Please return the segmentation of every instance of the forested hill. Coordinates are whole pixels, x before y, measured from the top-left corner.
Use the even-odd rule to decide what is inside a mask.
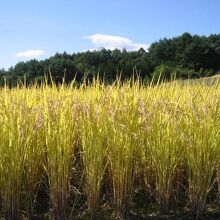
[[[145,80],[151,80],[152,77],[157,78],[161,73],[163,78],[168,80],[174,77],[179,78],[197,78],[216,74],[220,69],[220,34],[216,35],[204,36],[192,35],[188,33],[185,33],[180,36],[169,39],[164,38],[152,44],[151,45],[148,51],[142,50],[130,52],[125,50],[119,51],[121,50],[116,49],[112,51],[110,50],[102,49],[98,51],[89,51],[80,53],[68,54],[65,52],[61,54],[58,53],[48,59],[42,61],[32,60],[25,62],[20,62],[7,70],[1,69],[0,72],[0,84],[4,85],[4,78],[6,78],[10,85],[16,85],[18,79],[22,80],[24,75],[28,83],[37,81],[40,82],[49,72],[57,83],[62,82],[64,76],[65,74],[65,81],[69,82],[76,76],[76,81],[81,82],[86,75],[88,79],[90,79],[97,74],[107,82],[112,82],[119,74],[122,79],[127,79],[134,75],[138,75]]]

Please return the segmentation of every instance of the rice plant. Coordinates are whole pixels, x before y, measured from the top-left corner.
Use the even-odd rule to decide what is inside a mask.
[[[113,90],[112,99],[109,106],[109,117],[105,120],[108,120],[108,149],[109,169],[110,177],[112,180],[113,193],[114,199],[118,212],[121,217],[125,216],[128,210],[129,205],[129,201],[132,193],[133,177],[135,158],[136,151],[139,145],[138,141],[139,127],[139,116],[138,112],[135,107],[137,101],[132,90],[129,91],[129,87],[126,87],[121,90]]]
[[[167,104],[164,99],[163,102],[159,102],[154,108],[155,113],[151,117],[150,132],[146,134],[146,144],[150,151],[151,156],[153,164],[153,169],[155,173],[155,177],[156,197],[159,204],[161,213],[167,213],[169,209],[169,203],[172,195],[173,185],[174,178],[176,174],[178,165],[181,164],[182,156],[183,158],[184,151],[182,147],[180,131],[181,117],[181,113],[178,108],[178,101],[174,104]]]
[[[15,97],[5,88],[3,97],[0,109],[0,140],[1,138],[0,147],[0,170],[1,174],[0,178],[1,192],[1,196],[5,213],[6,219],[19,219],[19,215],[18,211],[20,206],[20,200],[22,181],[23,172],[27,154],[27,147],[29,143],[31,136],[30,129],[27,122],[29,114],[26,99],[26,94],[19,91]]]
[[[56,219],[66,219],[65,209],[66,205],[66,199],[68,195],[69,186],[69,182],[71,175],[71,170],[73,166],[74,158],[75,131],[76,125],[72,108],[73,104],[72,99],[72,95],[68,96],[68,93],[65,93],[65,88],[61,87],[58,92],[55,88],[52,95],[57,98],[52,99],[48,94],[48,90],[47,86],[44,90],[44,122],[45,142],[46,150],[45,167],[48,177],[49,181],[50,193],[51,202],[55,218]]]
[[[219,144],[220,146],[219,133],[219,100],[214,98],[215,93],[211,95],[212,94],[207,93],[204,95],[202,90],[198,90],[196,95],[192,96],[191,100],[188,104],[188,115],[189,116],[185,117],[187,129],[185,132],[186,158],[188,164],[189,192],[189,196],[192,212],[196,218],[200,217],[203,213],[205,208],[206,198],[211,186],[211,181],[215,170],[219,162],[219,157],[220,151]]]
[[[104,123],[105,118],[99,104],[91,103],[87,106],[83,106],[83,110],[80,123],[81,125],[82,152],[82,156],[84,168],[85,178],[85,189],[87,196],[88,207],[93,213],[97,211],[99,207],[99,203],[102,183],[107,164],[106,158],[107,144],[106,139],[107,135],[107,131],[105,125],[105,121]]]

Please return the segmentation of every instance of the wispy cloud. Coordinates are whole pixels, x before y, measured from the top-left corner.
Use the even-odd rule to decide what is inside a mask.
[[[18,52],[19,53],[15,54],[16,57],[23,58],[36,58],[41,56],[45,54],[46,53],[42,50],[36,49],[38,50],[30,50]]]
[[[98,48],[103,47],[107,49],[111,49],[112,50],[117,48],[118,49],[124,49],[124,48],[130,51],[133,51],[138,50],[141,48],[147,50],[149,46],[148,44],[143,44],[134,42],[131,40],[130,39],[119,36],[111,35],[99,34],[95,34],[93,35],[92,35],[84,37],[84,39],[88,39],[89,40]]]

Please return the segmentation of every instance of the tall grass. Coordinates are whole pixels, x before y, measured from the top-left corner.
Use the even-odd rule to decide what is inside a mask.
[[[147,187],[155,197],[158,204],[160,213],[169,213],[171,207],[175,209],[174,195],[179,179],[189,180],[183,182],[191,209],[191,213],[198,219],[206,210],[206,202],[210,189],[220,184],[220,151],[220,88],[218,84],[206,85],[174,82],[145,86],[138,82],[128,82],[123,84],[118,81],[112,85],[105,85],[96,80],[90,85],[84,84],[78,87],[61,85],[23,86],[11,89],[6,86],[0,90],[0,206],[7,219],[19,219],[24,212],[30,218],[37,214],[39,190],[43,191],[42,185],[47,186],[50,199],[50,205],[54,219],[68,219],[73,200],[78,201],[74,197],[73,189],[84,192],[80,195],[86,195],[88,210],[93,214],[99,211],[100,205],[112,198],[115,210],[124,219],[132,207],[136,184],[135,178],[139,178],[140,187]],[[81,174],[73,176],[77,168]],[[112,195],[103,199],[105,192]],[[83,185],[77,185],[82,180]],[[140,184],[145,182],[145,186]]]
[[[52,92],[52,97],[48,96],[49,92],[47,86],[43,92],[44,104],[43,102],[44,116],[44,125],[46,154],[45,163],[45,168],[49,179],[50,195],[51,202],[54,213],[55,219],[66,219],[65,210],[66,205],[66,201],[69,191],[69,181],[71,177],[71,170],[73,166],[74,158],[75,134],[76,124],[75,118],[76,114],[74,114],[72,97],[70,91],[64,87],[60,87],[57,91],[56,87]]]
[[[180,131],[181,115],[180,117],[181,112],[178,111],[178,102],[173,105],[172,103],[167,105],[164,99],[163,103],[160,103],[159,106],[155,107],[155,114],[152,115],[152,123],[150,127],[151,131],[148,137],[148,143],[150,150],[151,156],[153,163],[153,168],[155,175],[156,197],[160,206],[160,213],[167,213],[169,210],[169,203],[172,195],[173,185],[174,178],[176,174],[178,166],[181,164],[182,157],[184,153],[184,149],[182,148],[181,137],[179,133]],[[168,111],[170,111],[168,114],[167,112],[167,108],[171,108]],[[156,110],[160,107],[160,111]]]
[[[89,210],[94,213],[98,211],[99,207],[100,197],[102,186],[103,178],[106,170],[107,164],[106,158],[107,152],[107,141],[108,132],[105,123],[105,114],[103,110],[101,105],[102,101],[99,97],[87,103],[82,103],[82,111],[80,117],[80,125],[82,152],[82,156],[83,164],[85,175],[85,189],[87,196],[88,206]]]
[[[136,88],[129,89],[129,86],[125,86],[122,90],[118,88],[112,91],[112,97],[109,101],[109,111],[108,118],[105,119],[108,121],[108,149],[109,167],[109,171],[112,181],[113,193],[114,199],[118,212],[121,216],[125,216],[129,205],[129,201],[131,197],[133,182],[133,176],[136,153],[137,149],[139,145],[139,133],[140,117],[136,108],[137,98],[135,96]]]
[[[185,143],[186,147],[186,158],[188,166],[189,192],[189,197],[191,205],[192,212],[196,218],[200,217],[203,212],[204,212],[207,195],[209,191],[212,184],[213,176],[219,162],[220,151],[219,126],[219,100],[215,92],[217,91],[212,91],[213,87],[209,90],[204,90],[204,88],[197,88],[197,93],[191,95],[190,99],[187,105],[188,112],[185,118],[187,128],[184,134]]]

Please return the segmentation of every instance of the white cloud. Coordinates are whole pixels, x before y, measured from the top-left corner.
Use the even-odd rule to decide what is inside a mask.
[[[110,35],[99,34],[96,34],[92,35],[84,37],[84,39],[87,39],[91,41],[96,47],[101,48],[103,47],[107,49],[113,50],[117,48],[118,49],[124,49],[124,48],[130,51],[133,51],[138,50],[141,48],[145,49],[146,51],[149,47],[149,45],[145,44],[136,43],[131,40],[130,39],[118,36]]]
[[[36,58],[42,56],[45,52],[42,50],[26,50],[28,51],[17,52],[19,53],[15,54],[16,57],[23,58]]]

